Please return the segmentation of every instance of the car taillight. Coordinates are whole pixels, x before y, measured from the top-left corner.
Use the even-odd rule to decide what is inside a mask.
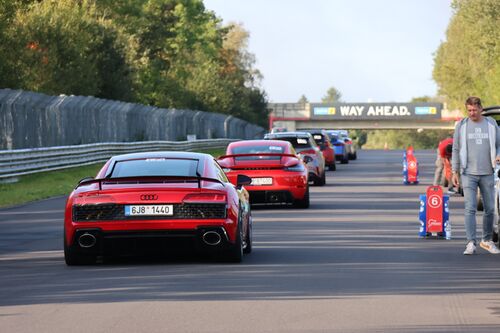
[[[314,154],[312,155],[316,154],[316,151],[314,149],[309,149],[301,151],[300,150],[300,154]]]
[[[226,196],[225,194],[213,193],[190,193],[185,196],[183,200],[183,203],[225,203],[226,201]]]
[[[348,144],[352,144],[352,141],[349,140],[345,142]]]

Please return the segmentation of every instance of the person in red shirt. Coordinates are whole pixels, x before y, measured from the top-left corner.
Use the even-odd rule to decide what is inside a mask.
[[[433,185],[440,185],[445,183],[445,180],[447,180],[448,190],[449,193],[456,193],[451,180],[451,163],[450,163],[452,155],[453,138],[449,137],[439,142],[437,151],[436,168]]]

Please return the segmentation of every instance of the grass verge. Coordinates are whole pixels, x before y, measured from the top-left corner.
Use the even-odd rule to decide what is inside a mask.
[[[0,207],[5,207],[23,204],[29,202],[48,198],[56,196],[69,195],[79,180],[88,176],[95,176],[104,163],[100,163],[91,165],[61,170],[38,173],[19,177],[19,181],[15,183],[0,184]],[[211,150],[201,151],[210,154],[216,157],[224,154],[225,149],[215,149]]]

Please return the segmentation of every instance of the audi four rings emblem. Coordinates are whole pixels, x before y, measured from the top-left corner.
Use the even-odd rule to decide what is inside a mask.
[[[140,198],[142,200],[156,200],[158,199],[158,195],[154,194],[143,194],[145,195],[141,195]]]

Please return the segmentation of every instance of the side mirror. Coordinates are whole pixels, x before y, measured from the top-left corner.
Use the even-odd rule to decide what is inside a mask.
[[[245,175],[240,174],[238,175],[237,176],[237,188],[240,188],[245,185],[250,185],[252,181],[253,180],[249,177]]]
[[[307,155],[306,154],[303,158],[304,163],[308,164],[309,163],[313,161],[313,158]]]

